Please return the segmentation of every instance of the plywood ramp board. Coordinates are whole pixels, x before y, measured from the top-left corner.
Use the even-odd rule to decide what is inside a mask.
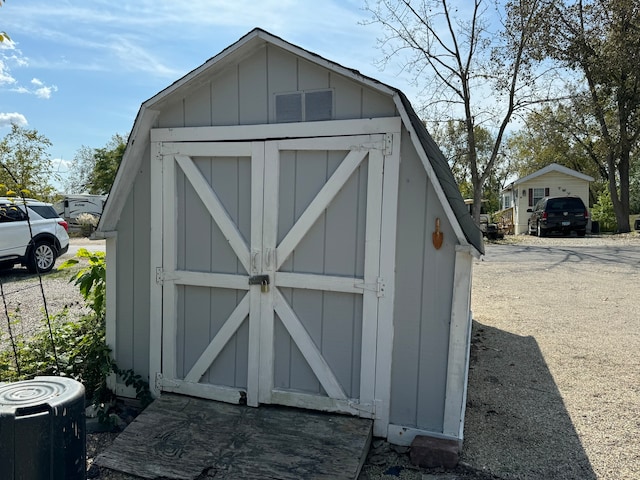
[[[116,439],[110,448],[96,459],[96,464],[101,467],[148,479],[302,479],[356,479],[364,461],[371,441],[372,420],[287,408],[262,406],[257,408],[228,404],[178,395],[163,394],[131,423]]]

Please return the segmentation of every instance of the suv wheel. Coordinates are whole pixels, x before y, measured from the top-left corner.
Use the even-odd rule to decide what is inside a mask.
[[[544,237],[546,233],[545,232],[541,227],[540,223],[538,223],[537,226],[537,236],[540,237]]]
[[[32,250],[29,257],[27,268],[31,273],[38,273],[36,272],[45,273],[51,271],[54,265],[56,257],[56,252],[54,248],[51,244],[44,242],[38,242]]]

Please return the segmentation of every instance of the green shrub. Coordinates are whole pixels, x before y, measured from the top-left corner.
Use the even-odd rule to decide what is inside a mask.
[[[600,231],[605,232],[613,232],[617,230],[617,223],[609,190],[605,189],[599,194],[597,203],[593,205],[591,212],[592,220],[599,222]]]
[[[143,407],[152,401],[148,383],[133,371],[119,369],[112,359],[110,350],[106,343],[106,269],[104,252],[91,252],[81,248],[76,256],[87,260],[88,264],[73,275],[70,281],[75,283],[92,313],[75,320],[69,320],[66,309],[51,318],[51,334],[47,328],[27,339],[19,337],[14,340],[16,355],[12,349],[0,351],[0,381],[15,381],[33,378],[38,375],[61,375],[71,377],[83,383],[87,402],[98,407],[98,413],[101,420],[109,420],[109,405],[114,396],[107,386],[106,379],[112,372],[124,379],[126,386],[133,386]],[[60,265],[60,269],[70,268],[80,262],[76,259],[71,259]],[[13,321],[19,321],[19,314],[15,314]]]

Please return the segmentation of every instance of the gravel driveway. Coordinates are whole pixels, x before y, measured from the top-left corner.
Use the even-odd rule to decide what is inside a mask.
[[[520,252],[507,261],[493,253],[504,249],[499,245],[487,245],[487,257],[475,263],[472,302],[475,322],[474,327],[463,462],[504,479],[640,479],[640,323],[638,292],[640,288],[640,238],[636,233],[617,237],[561,238],[513,237],[504,241]]]
[[[640,479],[640,323],[638,290],[640,286],[640,236],[633,234],[613,237],[562,238],[510,237],[498,243],[486,245],[487,255],[474,263],[472,304],[474,317],[464,448],[459,469],[447,472],[418,470],[410,466],[404,449],[394,449],[384,442],[375,442],[361,476],[361,480],[378,478],[427,480],[498,479]],[[78,305],[77,289],[54,275],[46,280],[47,296],[53,306]],[[34,280],[3,274],[4,287],[22,291],[18,299],[23,319],[36,310],[28,300]],[[113,434],[89,435],[88,457],[112,442]],[[104,472],[99,478],[133,478]]]

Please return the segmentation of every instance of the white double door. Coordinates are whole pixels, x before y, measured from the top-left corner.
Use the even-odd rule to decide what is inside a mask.
[[[157,283],[162,290],[162,362],[160,389],[251,406],[268,403],[347,413],[373,418],[381,393],[375,387],[388,389],[387,380],[381,380],[378,362],[380,301],[384,301],[386,283],[381,270],[381,248],[385,162],[396,161],[392,134],[369,134],[275,140],[227,142],[163,142],[156,145],[161,157],[154,168],[160,168],[163,185],[162,208],[162,266],[157,269]]]

